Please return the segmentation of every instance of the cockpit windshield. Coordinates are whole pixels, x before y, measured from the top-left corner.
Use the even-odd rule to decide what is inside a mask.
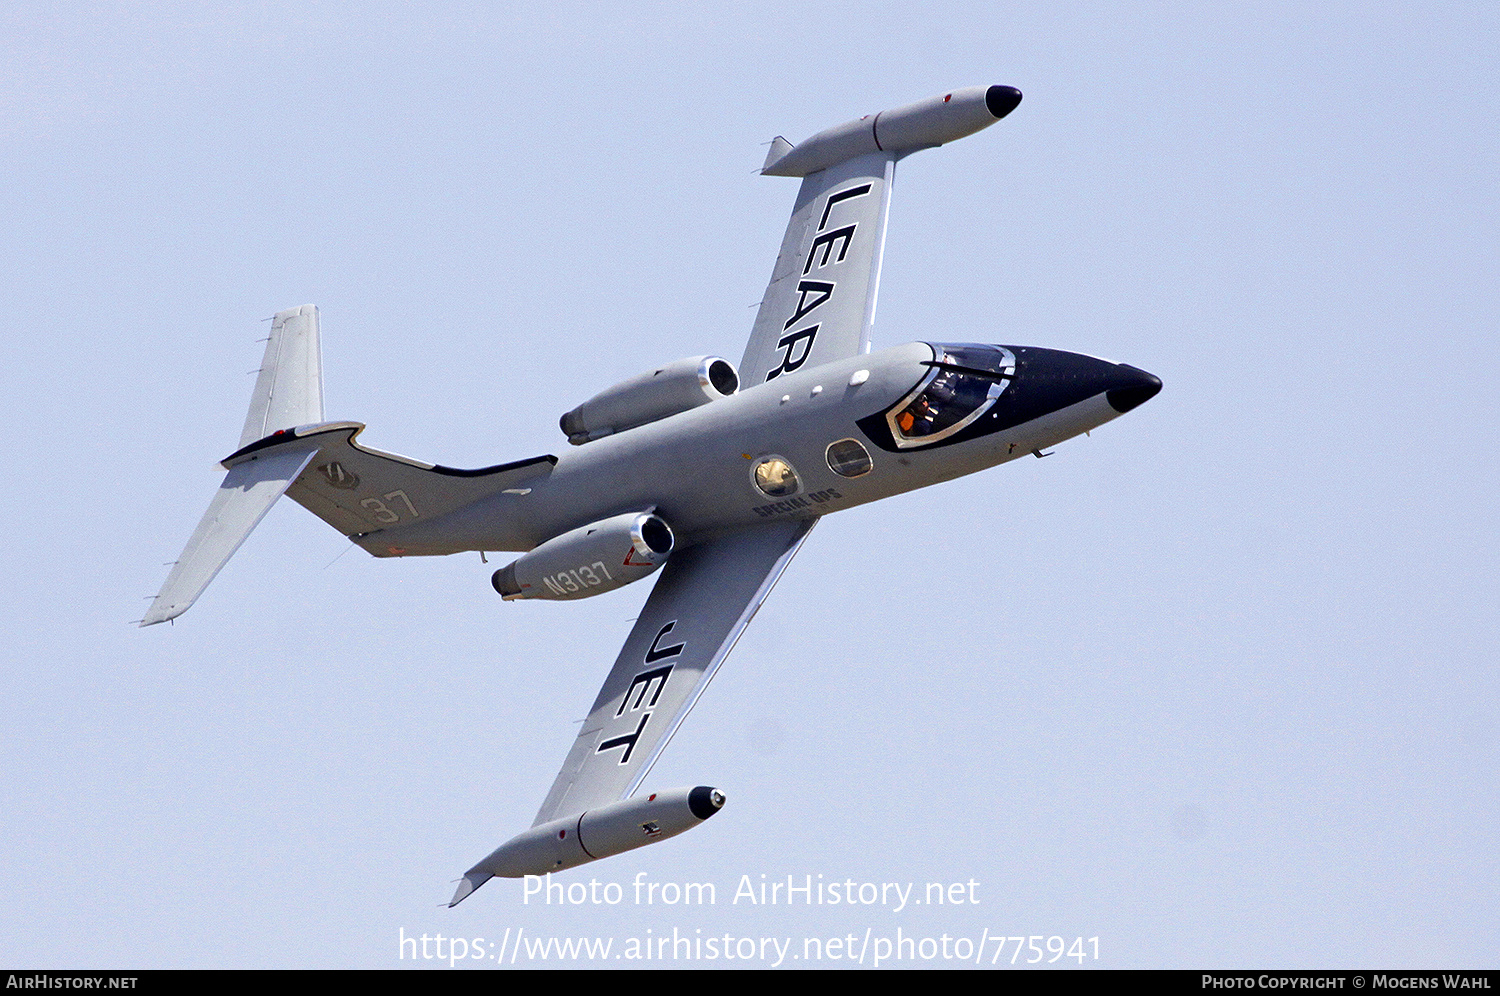
[[[1016,360],[1013,354],[1002,347],[972,344],[933,344],[935,359],[926,363],[932,369],[912,392],[887,413],[887,421],[897,447],[908,448],[931,444],[954,434],[973,422],[992,406],[1014,376]]]

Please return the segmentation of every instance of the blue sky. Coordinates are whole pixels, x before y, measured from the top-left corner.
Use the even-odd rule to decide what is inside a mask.
[[[1496,329],[1496,13],[1491,5],[1021,5],[652,5],[626,15],[585,7],[266,3],[226,10],[167,4],[8,9],[0,18],[0,123],[12,377],[6,397],[14,534],[5,549],[0,956],[33,967],[432,967],[400,953],[400,936],[720,936],[765,937],[1029,935],[1099,938],[1100,966],[1495,966],[1497,708],[1493,418]],[[530,821],[648,586],[573,604],[500,604],[477,556],[377,563],[290,502],[277,507],[191,612],[171,627],[133,628],[216,487],[215,462],[235,447],[270,314],[309,301],[322,309],[328,417],[364,420],[369,445],[455,466],[478,466],[559,450],[556,416],[610,384],[680,355],[740,356],[795,193],[795,181],[757,177],[763,145],[964,84],[1014,84],[1026,100],[994,129],[902,162],[897,172],[875,342],[979,340],[1079,350],[1142,366],[1166,382],[1158,399],[1043,461],[1026,461],[829,518],[819,526],[652,775],[660,787],[710,782],[730,796],[723,815],[683,838],[581,869],[570,881],[715,882],[713,907],[526,904],[519,883],[496,882],[449,911],[450,880]],[[743,876],[864,882],[977,882],[977,905],[766,907],[730,902]]]

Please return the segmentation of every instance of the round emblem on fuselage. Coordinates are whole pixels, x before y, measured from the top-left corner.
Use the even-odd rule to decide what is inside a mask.
[[[336,461],[321,465],[316,468],[330,486],[343,490],[352,490],[358,487],[360,483],[359,476],[349,471]]]

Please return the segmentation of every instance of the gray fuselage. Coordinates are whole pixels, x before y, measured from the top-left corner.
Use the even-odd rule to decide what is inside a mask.
[[[673,527],[679,546],[765,520],[811,518],[973,473],[1053,445],[1105,423],[1155,394],[1161,383],[1142,370],[1073,353],[1021,347],[971,347],[966,351],[997,350],[1014,359],[1008,373],[980,378],[1001,392],[967,430],[937,442],[892,439],[890,415],[943,365],[944,347],[915,342],[781,376],[696,408],[578,446],[559,456],[554,468],[521,493],[496,494],[428,522],[382,530],[379,543],[408,545],[429,554],[477,550],[527,550],[568,530],[624,512],[652,509]],[[768,494],[757,487],[753,470],[766,457],[778,457],[795,471],[795,485],[788,493]],[[869,456],[869,470],[852,478],[833,470],[827,449],[841,440],[856,440]]]

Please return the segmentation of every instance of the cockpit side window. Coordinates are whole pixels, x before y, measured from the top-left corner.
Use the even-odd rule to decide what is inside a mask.
[[[930,361],[931,371],[916,388],[887,414],[887,421],[898,448],[910,448],[936,442],[957,432],[974,421],[993,405],[1014,375],[1015,356],[1001,347],[974,345],[934,345],[935,361]]]
[[[988,383],[951,370],[937,369],[924,390],[896,416],[896,424],[902,435],[913,439],[933,435],[951,426],[973,412],[988,399]]]

